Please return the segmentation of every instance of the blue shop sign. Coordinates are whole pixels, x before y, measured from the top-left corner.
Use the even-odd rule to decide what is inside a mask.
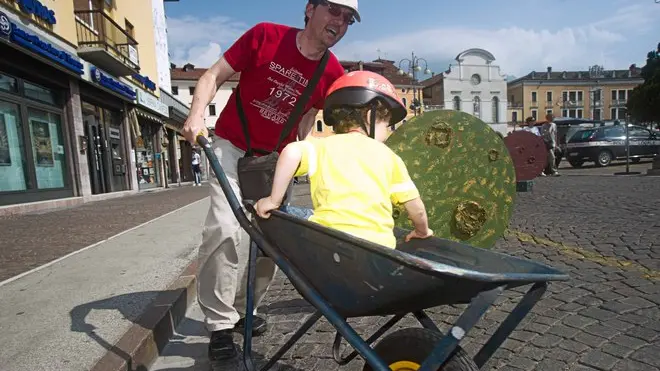
[[[28,14],[32,14],[48,23],[48,24],[52,25],[56,24],[56,20],[55,16],[54,11],[49,9],[37,0],[16,0],[16,2],[20,7],[22,11]]]
[[[135,90],[127,85],[120,82],[112,78],[104,73],[96,67],[90,67],[90,73],[92,77],[92,80],[104,87],[109,89],[131,100],[135,100],[137,94]]]
[[[5,13],[0,12],[0,37],[7,39],[14,43],[23,47],[61,65],[79,75],[84,74],[84,68],[82,63],[74,56],[66,52],[55,47],[51,44],[42,40],[37,36],[29,33],[18,27],[15,23],[11,22]]]
[[[156,91],[156,86],[154,82],[150,80],[148,76],[143,76],[137,73],[133,75],[133,78],[139,82],[143,85],[148,89],[152,91]]]

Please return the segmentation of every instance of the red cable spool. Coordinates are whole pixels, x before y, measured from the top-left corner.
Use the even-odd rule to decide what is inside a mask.
[[[547,160],[547,151],[544,142],[542,138],[530,132],[524,131],[514,131],[505,137],[504,141],[507,148],[513,161],[517,181],[529,181],[539,176],[546,166]]]

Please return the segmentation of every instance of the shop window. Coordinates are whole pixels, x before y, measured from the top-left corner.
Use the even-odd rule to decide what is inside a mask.
[[[24,83],[25,95],[26,97],[49,104],[54,105],[58,104],[58,98],[57,94],[53,91],[35,84],[30,83],[26,81]]]
[[[18,91],[18,87],[17,80],[11,76],[0,74],[0,90],[7,91],[5,92],[15,93]]]
[[[41,189],[60,188],[64,187],[65,173],[66,169],[64,144],[61,129],[61,119],[59,115],[36,109],[28,108],[28,122],[32,148],[32,152],[37,184],[37,188]]]
[[[0,192],[17,191],[22,191],[27,189],[27,178],[24,154],[24,147],[21,122],[17,105],[0,101]]]

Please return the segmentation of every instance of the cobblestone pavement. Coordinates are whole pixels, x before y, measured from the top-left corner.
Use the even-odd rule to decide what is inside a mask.
[[[571,275],[571,281],[551,284],[543,299],[496,353],[484,369],[505,371],[520,370],[593,370],[660,371],[660,178],[641,177],[566,176],[537,179],[533,192],[519,193],[509,232],[496,245],[496,250],[546,263],[563,270]],[[256,339],[256,352],[270,357],[283,344],[313,308],[304,302],[283,275],[279,274],[266,299],[271,328],[267,335]],[[331,346],[334,335],[333,328],[323,319],[280,363],[285,370],[361,370],[363,362],[358,359],[343,367],[337,366],[331,358]],[[469,354],[474,354],[522,296],[521,290],[505,294],[461,343]],[[454,306],[430,309],[431,317],[446,330],[466,306]],[[363,336],[367,337],[387,318],[364,318],[350,321]],[[298,189],[300,203],[308,203],[303,190]],[[414,320],[406,320],[403,325],[419,326]]]
[[[208,185],[200,187],[185,186],[139,193],[135,195],[84,204],[73,208],[56,210],[47,212],[0,217],[0,277],[0,281],[4,280],[34,268],[89,245],[106,239],[120,232],[131,228],[208,196]]]

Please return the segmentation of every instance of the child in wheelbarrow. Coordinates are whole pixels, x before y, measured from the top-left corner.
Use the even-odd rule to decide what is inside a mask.
[[[281,210],[317,223],[390,248],[396,248],[396,239],[393,232],[392,204],[403,204],[415,227],[406,237],[406,241],[415,238],[427,238],[433,235],[433,231],[429,229],[426,211],[417,189],[400,157],[384,144],[390,126],[404,119],[407,112],[393,85],[383,76],[367,71],[355,71],[340,77],[329,89],[324,105],[323,114],[326,125],[332,125],[336,135],[323,138],[311,138],[286,145],[277,163],[271,195],[258,201],[254,207],[261,218],[268,218],[272,210],[280,208],[285,192],[293,177],[308,174],[314,211],[287,206]]]

